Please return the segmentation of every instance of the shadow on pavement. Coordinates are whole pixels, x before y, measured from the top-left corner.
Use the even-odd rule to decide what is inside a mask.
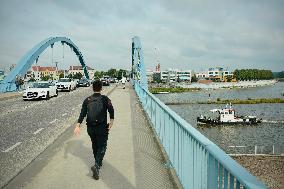
[[[101,180],[106,184],[108,188],[125,189],[133,189],[135,188],[123,174],[113,166],[111,164],[104,160],[103,165],[100,171],[100,180]],[[82,140],[70,140],[72,141],[68,141],[65,145],[64,154],[64,158],[67,159],[68,155],[69,154],[73,154],[72,155],[81,159],[89,169],[89,174],[88,172],[87,176],[92,177],[92,173],[90,169],[90,167],[94,164],[94,160],[92,156],[92,152],[91,145],[90,143],[90,148],[88,148],[84,145]]]

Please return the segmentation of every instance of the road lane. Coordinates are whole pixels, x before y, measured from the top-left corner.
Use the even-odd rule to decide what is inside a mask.
[[[25,167],[61,134],[77,120],[83,100],[88,96],[92,94],[91,88],[80,88],[70,93],[59,93],[59,96],[48,101],[22,101],[21,98],[5,100],[0,102],[1,107],[0,118],[0,166],[0,188],[4,185],[21,170]],[[108,91],[113,87],[106,87],[104,91]],[[12,108],[18,108],[15,110]]]

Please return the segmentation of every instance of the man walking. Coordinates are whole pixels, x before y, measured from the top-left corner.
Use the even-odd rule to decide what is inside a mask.
[[[102,89],[102,83],[100,80],[96,80],[93,84],[93,88],[94,94],[85,99],[83,103],[80,115],[78,121],[74,130],[74,134],[76,135],[80,134],[80,125],[87,114],[87,132],[91,139],[94,158],[95,158],[95,165],[91,167],[93,174],[94,179],[99,180],[99,170],[102,165],[102,161],[106,151],[107,147],[108,134],[110,129],[113,125],[114,117],[114,110],[110,99],[106,96],[100,94]],[[110,123],[107,123],[107,110],[110,115]]]

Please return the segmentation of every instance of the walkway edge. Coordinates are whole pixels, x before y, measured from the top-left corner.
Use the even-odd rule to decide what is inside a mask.
[[[139,101],[139,105],[141,109],[142,110],[144,115],[147,119],[147,122],[150,126],[151,131],[154,133],[154,136],[159,147],[162,153],[163,157],[165,161],[166,162],[170,162],[168,156],[165,151],[164,148],[161,143],[156,132],[153,128],[153,124],[151,122],[149,117],[142,106],[138,96],[135,91],[135,93]],[[168,169],[170,174],[169,174],[171,181],[175,186],[178,189],[183,189],[183,187],[178,177],[174,168],[171,167]]]

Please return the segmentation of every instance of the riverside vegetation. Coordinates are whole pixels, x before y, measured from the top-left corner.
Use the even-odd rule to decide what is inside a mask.
[[[152,87],[154,88],[150,88],[149,91],[153,94],[157,94],[162,92],[177,93],[188,92],[199,91],[202,89],[198,88],[188,88],[176,87],[172,88],[164,87]]]
[[[210,100],[210,99],[206,101],[196,102],[174,102],[164,103],[167,105],[173,105],[190,104],[230,104],[228,103],[237,104],[254,104],[271,103],[284,103],[284,98],[260,98],[254,99],[250,98],[246,99],[223,99],[217,98],[217,100]]]

